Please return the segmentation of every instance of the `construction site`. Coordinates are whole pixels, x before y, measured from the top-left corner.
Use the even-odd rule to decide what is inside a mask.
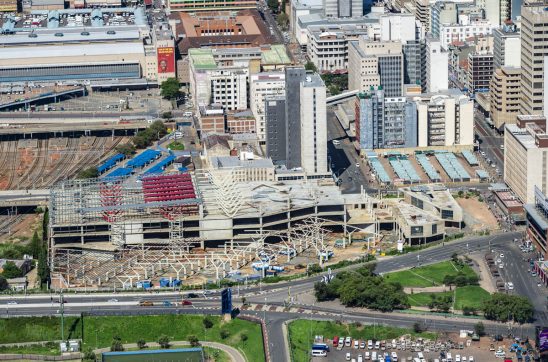
[[[0,141],[0,190],[13,190],[46,189],[57,182],[72,177],[82,170],[95,165],[107,154],[111,152],[116,146],[126,143],[129,139],[128,137],[92,137],[66,138],[35,139],[22,139],[11,141]],[[0,234],[9,234],[10,228],[28,216],[16,209],[3,210],[0,216]]]

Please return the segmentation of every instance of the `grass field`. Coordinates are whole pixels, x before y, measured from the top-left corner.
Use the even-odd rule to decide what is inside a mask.
[[[326,321],[297,320],[290,323],[288,327],[291,344],[292,360],[295,362],[308,362],[310,359],[310,348],[315,335],[322,335],[326,338],[332,339],[335,336],[351,336],[352,338],[369,339],[391,339],[396,338],[402,335],[409,334],[425,338],[436,339],[436,334],[428,332],[417,334],[410,330],[392,327],[366,325],[360,326],[353,324],[339,324],[334,322]]]
[[[54,317],[26,317],[24,318],[0,318],[0,343],[4,344],[11,343],[18,343],[44,341],[61,340],[61,322],[60,318]],[[65,317],[65,338],[72,339],[79,339],[82,337],[81,333],[82,329],[80,318],[72,317]]]
[[[47,345],[41,345],[15,346],[9,346],[11,347],[3,346],[0,347],[0,354],[29,354],[52,355],[60,355],[60,351],[58,343],[50,343]]]
[[[247,356],[248,361],[264,362],[263,343],[260,325],[245,320],[237,319],[225,323],[219,316],[210,316],[213,323],[212,329],[205,329],[202,321],[204,316],[194,315],[154,315],[152,316],[111,316],[101,317],[87,316],[82,319],[74,317],[65,317],[65,338],[84,339],[83,347],[99,348],[110,347],[113,336],[119,336],[123,343],[135,343],[140,339],[147,341],[157,341],[160,336],[165,334],[173,341],[187,340],[188,335],[194,335],[200,340],[219,342],[237,348]],[[0,336],[0,343],[18,343],[39,341],[60,340],[60,319],[53,317],[26,317],[20,318],[0,319]],[[221,330],[229,331],[227,339],[222,339],[220,335]],[[245,333],[247,341],[241,340]]]
[[[462,310],[463,306],[473,307],[477,309],[481,308],[484,301],[491,299],[490,293],[478,286],[464,286],[456,289],[456,296],[455,309]]]
[[[475,275],[475,272],[469,266],[465,265],[461,268],[450,261],[443,261],[443,262],[402,271],[386,274],[385,278],[390,281],[394,282],[398,282],[405,287],[429,287],[443,284],[443,281],[446,275],[456,274],[461,272],[468,276]]]
[[[408,299],[411,306],[416,306],[420,307],[427,306],[431,301],[431,295],[442,296],[447,295],[451,295],[454,293],[452,292],[447,292],[431,293],[426,292],[422,293],[408,294]]]
[[[454,302],[455,309],[460,310],[465,306],[472,307],[476,309],[480,309],[484,301],[488,300],[490,296],[489,292],[478,286],[466,286],[462,287],[458,287],[455,293],[451,292],[427,293],[421,293],[409,294],[408,297],[411,306],[420,306],[418,307],[428,306],[431,300],[431,295],[441,296],[446,295],[455,295],[455,304]]]

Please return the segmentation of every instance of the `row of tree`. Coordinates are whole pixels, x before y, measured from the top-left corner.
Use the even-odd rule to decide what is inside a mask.
[[[315,294],[318,301],[334,300],[338,297],[342,304],[348,307],[364,307],[385,312],[391,311],[395,309],[402,309],[409,308],[408,296],[404,293],[403,288],[399,283],[389,283],[381,276],[377,275],[373,272],[375,268],[375,264],[369,264],[353,271],[346,271],[340,272],[328,283],[319,282],[315,284]]]

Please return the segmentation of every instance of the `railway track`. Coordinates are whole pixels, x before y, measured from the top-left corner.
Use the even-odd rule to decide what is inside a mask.
[[[17,152],[17,141],[12,141],[14,142],[10,142],[8,149],[8,154],[13,154],[13,156],[11,160],[10,160],[8,155],[7,167],[5,167],[9,170],[8,175],[9,175],[8,182],[6,188],[7,190],[11,189],[15,179],[16,171],[16,167],[19,163],[19,152]]]

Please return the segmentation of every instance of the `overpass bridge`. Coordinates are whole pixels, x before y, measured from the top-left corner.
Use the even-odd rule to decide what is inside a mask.
[[[146,121],[133,122],[129,121],[121,121],[117,123],[113,122],[66,123],[52,124],[9,124],[0,125],[0,140],[5,139],[16,139],[62,137],[89,136],[131,136],[141,130],[146,129],[150,124]]]
[[[347,91],[337,95],[331,96],[326,98],[326,101],[327,105],[335,105],[351,99],[356,96],[359,92],[358,90],[354,90],[350,91]]]
[[[8,190],[0,191],[0,208],[15,207],[28,207],[47,206],[49,198],[50,190],[48,189],[30,189],[26,190]]]

